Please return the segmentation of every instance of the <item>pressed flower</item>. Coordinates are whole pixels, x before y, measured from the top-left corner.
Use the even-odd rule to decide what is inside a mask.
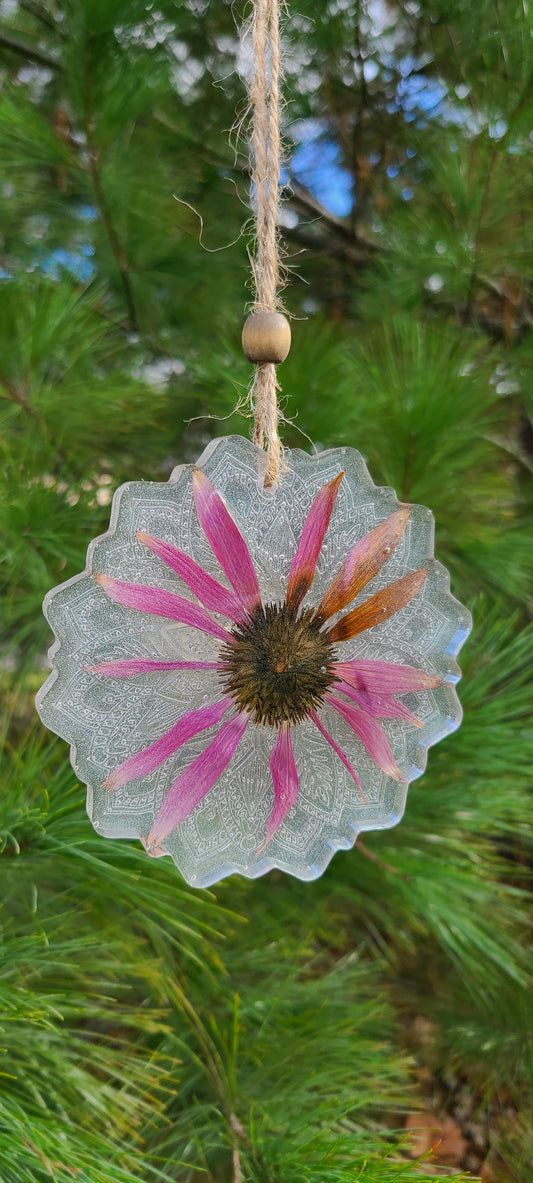
[[[427,544],[417,547],[423,562],[405,570],[409,546],[403,545],[413,509],[387,500],[390,511],[355,535],[345,505],[341,519],[335,506],[347,480],[352,495],[353,471],[346,477],[343,463],[330,473],[310,496],[283,578],[265,575],[265,564],[276,562],[276,550],[288,551],[283,535],[249,547],[245,519],[239,525],[215,479],[197,467],[180,499],[195,541],[193,552],[181,532],[169,541],[172,517],[167,517],[164,538],[154,528],[154,515],[136,504],[127,533],[135,540],[135,570],[147,570],[144,580],[130,579],[132,567],[121,568],[124,579],[96,570],[97,616],[106,601],[115,607],[105,635],[116,636],[111,649],[81,663],[91,686],[109,685],[105,701],[113,717],[115,685],[139,687],[118,733],[110,724],[109,747],[126,748],[126,758],[110,766],[100,782],[111,804],[120,800],[117,817],[131,815],[129,803],[138,800],[138,831],[150,854],[176,853],[175,836],[196,814],[210,800],[217,785],[233,775],[237,787],[234,824],[224,815],[225,847],[234,851],[221,874],[237,862],[234,832],[248,808],[245,785],[255,804],[264,797],[261,825],[255,824],[255,844],[242,855],[241,870],[267,869],[270,849],[276,844],[275,863],[292,869],[291,858],[280,860],[278,838],[283,831],[282,846],[299,841],[298,809],[304,795],[304,839],[317,847],[316,866],[307,864],[306,878],[320,872],[336,845],[333,836],[320,848],[320,827],[329,834],[328,810],[320,803],[332,777],[336,787],[337,844],[348,845],[348,832],[339,830],[343,808],[361,817],[361,829],[390,823],[400,816],[405,790],[390,792],[385,807],[382,784],[405,785],[419,770],[407,753],[417,751],[419,765],[432,738],[457,724],[454,650],[445,612],[424,595],[430,570],[434,587],[438,573]],[[417,635],[423,619],[430,637],[441,617],[446,656],[435,672],[435,643],[423,642],[432,655],[430,670],[396,659],[399,653],[423,657],[409,636],[415,620]],[[402,621],[392,648],[380,659],[380,638],[392,617]],[[180,679],[193,689],[189,710],[180,706],[172,719],[172,700]],[[435,711],[434,698],[424,707],[425,695],[444,692],[448,718]],[[342,555],[339,548],[340,523],[350,530],[353,539]],[[143,786],[158,785],[156,806],[151,810]],[[261,522],[275,515],[266,497],[260,505]],[[439,606],[457,605],[447,591],[438,589]],[[316,784],[315,804],[309,813],[307,783]],[[338,456],[353,470],[352,453],[345,449]],[[136,733],[150,734],[150,743],[135,743]],[[163,711],[159,725],[152,718],[155,704]],[[426,530],[416,506],[418,532]],[[219,876],[211,871],[199,881],[208,882]],[[239,440],[243,454],[253,447]],[[305,836],[314,825],[317,838]],[[402,543],[402,559],[394,561]]]
[[[379,718],[400,718],[416,726],[419,722],[380,682],[377,662],[371,691],[348,682],[334,645],[367,629],[403,608],[422,589],[428,573],[427,567],[395,581],[330,626],[329,619],[347,606],[384,565],[402,536],[410,512],[405,506],[356,543],[316,608],[300,606],[311,586],[344,472],[323,486],[312,501],[290,571],[285,602],[262,604],[257,574],[245,541],[216,489],[204,473],[197,469],[193,476],[194,497],[200,523],[218,562],[232,584],[238,600],[181,551],[139,530],[136,538],[176,571],[205,605],[234,621],[229,633],[203,611],[173,593],[119,581],[97,573],[96,578],[108,597],[126,606],[184,622],[223,641],[217,666],[225,698],[212,706],[188,713],[157,741],[127,759],[105,782],[113,790],[154,770],[197,733],[219,723],[230,708],[234,713],[191,765],[183,771],[164,797],[147,839],[147,848],[156,853],[168,835],[187,817],[227,767],[248,725],[268,726],[277,732],[269,760],[274,800],[261,850],[272,838],[297,799],[299,780],[291,742],[291,727],[310,718],[349,768],[347,757],[330,739],[316,712],[327,703],[349,724],[378,767],[387,775],[401,781],[402,777]],[[441,679],[419,672],[400,667],[398,674],[408,686],[409,675],[426,688],[436,687]],[[92,667],[96,673],[118,677],[131,674],[127,662]]]

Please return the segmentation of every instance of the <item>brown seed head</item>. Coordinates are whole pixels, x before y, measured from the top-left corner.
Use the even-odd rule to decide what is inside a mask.
[[[221,652],[224,688],[234,699],[239,708],[248,712],[256,724],[278,725],[284,722],[300,722],[321,703],[324,694],[334,681],[333,664],[335,650],[321,631],[312,609],[305,609],[298,615],[285,604],[270,604],[256,610],[246,623],[232,629],[233,642],[224,646]]]

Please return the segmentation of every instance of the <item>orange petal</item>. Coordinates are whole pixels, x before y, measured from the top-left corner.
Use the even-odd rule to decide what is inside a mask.
[[[338,621],[327,633],[329,642],[333,643],[347,640],[384,621],[404,607],[424,585],[429,569],[425,568],[409,574],[389,585],[371,597]]]
[[[317,616],[325,620],[347,606],[381,569],[402,537],[410,514],[410,506],[394,512],[382,523],[363,537],[352,549],[328,588],[317,610]]]

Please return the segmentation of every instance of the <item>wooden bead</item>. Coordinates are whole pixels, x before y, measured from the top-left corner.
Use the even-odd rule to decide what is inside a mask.
[[[242,344],[244,353],[248,360],[256,364],[264,364],[269,363],[278,364],[284,361],[288,355],[291,343],[291,331],[289,322],[283,314],[273,311],[256,311],[250,315],[243,326],[242,337]]]

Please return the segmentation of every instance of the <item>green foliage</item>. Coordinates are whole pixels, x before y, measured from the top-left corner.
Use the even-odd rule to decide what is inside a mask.
[[[529,1183],[532,1085],[528,876],[530,872],[532,491],[532,202],[529,134],[533,112],[533,23],[522,2],[432,0],[406,5],[302,1],[286,15],[286,135],[289,184],[283,234],[295,346],[280,372],[290,447],[356,445],[366,456],[374,478],[435,512],[437,553],[451,570],[453,591],[472,605],[476,629],[464,655],[463,727],[430,754],[426,776],[413,784],[403,824],[336,856],[322,880],[306,885],[274,874],[260,881],[229,880],[209,894],[184,887],[173,868],[125,842],[106,842],[93,833],[64,746],[38,729],[32,708],[49,637],[39,604],[49,587],[83,569],[87,541],[106,528],[112,489],[126,479],[164,480],[176,462],[193,460],[213,433],[249,432],[246,403],[250,369],[240,354],[239,331],[249,291],[246,134],[228,144],[228,130],[245,110],[235,28],[248,6],[208,0],[150,5],[140,0],[21,0],[2,6],[0,345],[0,509],[2,620],[0,676],[5,744],[0,766],[0,1047],[0,1177],[3,1183],[151,1183],[403,1183],[450,1177],[438,1161],[412,1162],[403,1135],[404,1116],[452,1077],[470,1091],[476,1116],[486,1113],[497,1183]],[[315,168],[301,156],[302,126],[314,136]],[[431,1024],[430,1041],[416,1042],[414,1018]],[[341,174],[317,168],[333,148]],[[346,216],[335,213],[341,186]]]

